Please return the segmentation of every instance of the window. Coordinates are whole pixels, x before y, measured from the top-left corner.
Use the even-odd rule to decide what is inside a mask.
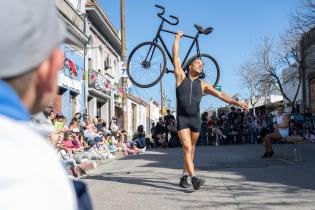
[[[106,60],[107,67],[111,66],[110,65],[110,58],[108,54]]]
[[[77,94],[73,92],[70,92],[70,101],[69,106],[70,104],[70,110],[71,118],[75,115],[77,106]]]

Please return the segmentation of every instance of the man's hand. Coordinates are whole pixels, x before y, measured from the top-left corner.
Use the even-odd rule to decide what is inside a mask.
[[[238,106],[243,109],[248,110],[248,104],[245,102],[240,102],[239,101]]]
[[[175,35],[175,39],[181,39],[183,35],[183,32],[181,31],[177,31]]]

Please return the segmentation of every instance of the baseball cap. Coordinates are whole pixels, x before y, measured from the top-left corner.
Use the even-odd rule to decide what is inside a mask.
[[[21,75],[30,71],[36,67],[47,58],[53,49],[59,46],[64,39],[65,33],[65,27],[57,12],[54,0],[10,0],[10,1],[1,1],[0,26],[0,32],[1,36],[0,43],[0,79],[10,78]]]

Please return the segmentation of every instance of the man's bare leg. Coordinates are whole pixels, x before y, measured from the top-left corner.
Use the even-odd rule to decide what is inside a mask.
[[[191,132],[191,144],[192,148],[191,157],[192,163],[194,160],[194,156],[196,144],[198,140],[199,136],[200,133],[198,132]],[[184,167],[183,171],[184,173],[187,172],[187,168],[185,162],[184,163]]]
[[[265,137],[264,142],[265,140],[266,152],[271,152],[272,150],[272,142],[273,138],[275,140],[279,140],[281,139],[281,135],[277,132],[273,132],[275,133],[267,134]]]
[[[180,130],[178,133],[180,140],[181,140],[184,154],[184,170],[186,170],[188,172],[189,176],[194,176],[194,166],[192,160],[192,147],[191,134],[190,129],[187,128],[187,129]]]
[[[191,132],[191,137],[192,151],[192,155],[191,157],[193,163],[194,160],[194,156],[196,144],[198,140],[199,136],[200,133],[198,132]]]
[[[275,140],[279,140],[281,139],[281,135],[277,132],[273,132],[275,133],[267,134],[264,139],[265,147],[265,151],[266,151],[264,155],[263,154],[262,158],[271,157],[274,153],[272,149],[272,142],[273,138]]]

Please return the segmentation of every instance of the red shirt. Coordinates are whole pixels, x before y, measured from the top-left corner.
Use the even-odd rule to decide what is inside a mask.
[[[214,121],[210,119],[209,121],[208,119],[208,128],[212,127],[214,123]]]
[[[76,145],[72,142],[74,141],[69,140],[65,140],[64,139],[63,144],[66,148],[76,148]]]

